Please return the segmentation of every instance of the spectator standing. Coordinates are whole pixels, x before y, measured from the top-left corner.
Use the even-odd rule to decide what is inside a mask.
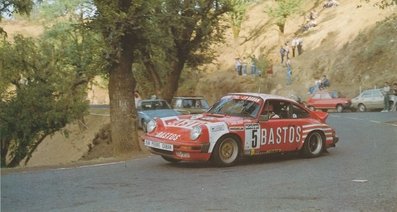
[[[242,65],[240,59],[241,58],[235,58],[235,68],[238,75],[241,76],[242,74]]]
[[[281,64],[283,64],[284,63],[285,51],[284,47],[282,46],[281,45],[280,50]]]
[[[303,46],[303,39],[301,38],[297,38],[297,42],[296,40],[297,44],[297,47],[298,55],[301,55],[303,51],[302,44]]]
[[[323,7],[325,8],[329,8],[339,6],[339,2],[336,0],[326,0],[324,3]]]
[[[247,75],[247,64],[246,59],[244,56],[241,62],[242,68],[242,75],[245,76]]]
[[[287,60],[290,59],[289,56],[289,48],[288,43],[287,41],[284,45],[285,55]]]
[[[393,105],[391,106],[391,110],[389,111],[397,111],[397,82],[393,83],[393,84],[391,92],[392,96],[391,94],[391,100],[393,100]]]
[[[137,109],[139,101],[141,101],[141,97],[139,93],[139,91],[135,91],[134,94],[135,106]]]
[[[286,68],[287,74],[287,85],[290,85],[292,82],[292,71],[290,59],[287,59],[286,64],[287,70]]]
[[[294,37],[291,42],[292,52],[292,57],[295,57],[296,48],[298,44],[298,38],[296,37]]]
[[[251,58],[251,75],[255,75],[255,76],[257,75],[257,71],[256,66],[257,60],[255,55],[252,55]]]
[[[317,17],[317,12],[315,10],[311,10],[309,15],[309,19],[311,20],[315,20]]]
[[[391,91],[390,86],[388,82],[385,82],[385,84],[382,90],[382,92],[384,96],[384,109],[380,112],[388,112],[390,109],[390,97]]]

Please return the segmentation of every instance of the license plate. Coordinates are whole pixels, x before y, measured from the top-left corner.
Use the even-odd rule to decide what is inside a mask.
[[[149,140],[145,140],[144,142],[145,146],[146,146],[159,149],[169,151],[173,151],[173,145],[171,144],[169,144],[158,142],[153,141]]]

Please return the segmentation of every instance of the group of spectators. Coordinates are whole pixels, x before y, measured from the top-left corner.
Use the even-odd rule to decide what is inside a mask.
[[[319,90],[322,90],[328,88],[330,85],[330,81],[327,77],[326,75],[323,75],[321,79],[317,80],[316,79],[314,85],[309,88],[309,94],[312,94]]]
[[[285,42],[284,46],[281,46],[280,49],[281,64],[283,64],[285,60],[291,59],[290,58],[290,49],[292,49],[292,57],[294,57],[302,54],[303,50],[303,39],[299,37],[295,36],[291,41],[291,48],[289,47],[289,43],[287,42]]]
[[[336,0],[326,0],[323,5],[323,8],[329,8],[339,6],[339,2]]]
[[[237,57],[236,59],[235,57],[235,69],[236,71],[239,76],[246,76],[248,73],[248,65],[246,61],[246,57],[241,58]],[[257,59],[255,55],[251,55],[250,57],[249,55],[250,61],[250,74],[254,76],[256,76],[260,74],[259,72],[260,72],[257,67]]]
[[[382,92],[384,96],[384,109],[380,112],[382,112],[396,111],[397,107],[396,109],[397,103],[396,105],[397,99],[397,82],[393,83],[392,87],[391,88],[389,82],[385,82],[385,84],[382,90]],[[390,105],[390,101],[393,100],[394,104],[392,105]]]

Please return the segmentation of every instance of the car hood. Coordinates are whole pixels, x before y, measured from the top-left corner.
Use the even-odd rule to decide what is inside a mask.
[[[181,115],[183,116],[165,118],[161,119],[163,122],[165,127],[187,128],[192,128],[195,126],[204,125],[208,125],[208,124],[212,125],[218,123],[225,123],[229,126],[242,125],[246,120],[250,120],[248,118],[233,116],[222,115],[203,113],[205,114],[187,115]]]
[[[180,115],[180,113],[174,110],[170,109],[163,109],[159,110],[150,110],[140,111],[138,112],[146,115],[152,118],[157,117],[161,118],[164,117],[175,116]]]
[[[147,134],[150,136],[175,141],[183,141],[183,142],[191,140],[190,135],[192,129],[197,126],[202,126],[203,132],[199,139],[206,140],[213,140],[218,138],[231,130],[242,130],[242,126],[247,122],[252,122],[252,118],[247,118],[231,116],[217,115],[210,114],[204,113],[206,114],[186,115],[182,115],[178,116],[168,117],[161,118],[157,120],[158,126],[156,130]]]

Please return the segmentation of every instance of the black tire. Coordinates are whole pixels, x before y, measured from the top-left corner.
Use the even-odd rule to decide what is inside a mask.
[[[359,112],[366,112],[367,110],[366,106],[363,104],[359,104],[357,110]]]
[[[340,113],[343,112],[344,109],[342,105],[338,104],[336,107],[336,111]]]
[[[311,158],[320,156],[324,149],[324,140],[325,140],[322,134],[318,131],[313,131],[315,132],[310,133],[305,140],[305,141],[302,151],[303,149],[303,152],[304,156]]]
[[[165,160],[171,163],[177,163],[181,161],[180,159],[176,159],[171,157],[163,156],[164,155],[160,156]]]
[[[212,155],[212,161],[218,166],[226,167],[235,165],[237,162],[239,158],[240,154],[240,147],[237,139],[231,136],[227,136],[225,137],[224,137],[219,140],[214,148]]]

